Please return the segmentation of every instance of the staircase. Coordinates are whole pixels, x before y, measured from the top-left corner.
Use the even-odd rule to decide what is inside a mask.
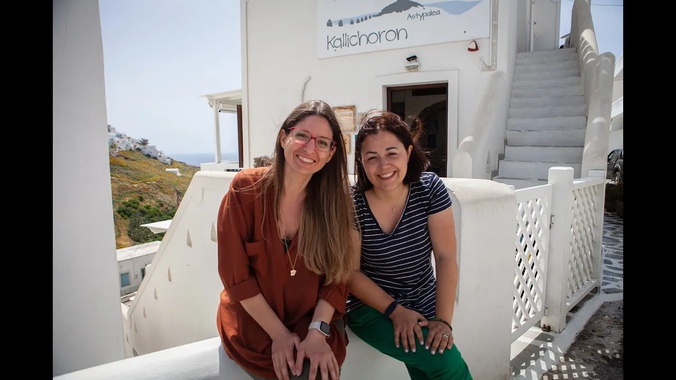
[[[573,167],[575,178],[580,178],[582,157],[585,138],[587,113],[576,48],[567,48],[548,51],[524,52],[517,53],[506,132],[504,158],[498,162],[498,175],[492,180],[514,186],[517,189],[546,184],[550,167],[555,166]]]

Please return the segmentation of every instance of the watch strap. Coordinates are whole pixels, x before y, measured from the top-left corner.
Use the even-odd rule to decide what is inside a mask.
[[[314,321],[309,324],[308,329],[315,329],[321,332],[324,336],[328,337],[330,333],[330,325],[322,321]]]

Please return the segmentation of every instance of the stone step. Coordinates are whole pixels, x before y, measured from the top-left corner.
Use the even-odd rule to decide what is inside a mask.
[[[530,64],[546,62],[550,63],[566,61],[578,61],[577,53],[575,48],[568,48],[564,49],[558,49],[529,52],[518,52],[516,56],[516,66],[528,65]]]
[[[510,108],[544,107],[553,106],[561,106],[584,105],[584,95],[571,95],[569,96],[548,96],[526,97],[512,97],[510,100]]]
[[[557,69],[551,68],[550,71],[544,71],[537,69],[529,70],[528,71],[529,67],[525,67],[526,71],[522,73],[515,73],[514,77],[514,81],[528,81],[544,79],[551,79],[558,78],[556,79],[567,78],[580,78],[579,68],[563,69]],[[539,66],[546,66],[544,65],[536,65]]]
[[[586,104],[580,104],[578,105],[562,105],[546,106],[524,107],[518,108],[514,107],[510,107],[508,114],[508,118],[533,118],[546,117],[569,116],[582,116],[586,115]]]
[[[503,178],[534,180],[542,180],[547,181],[549,168],[554,167],[571,167],[574,171],[574,178],[580,178],[581,168],[581,163],[567,162],[560,162],[558,163],[546,162],[514,161],[502,159],[499,164],[498,177]]]
[[[507,124],[507,131],[531,131],[554,130],[569,130],[586,129],[586,116],[558,116],[556,117],[528,118],[509,118]]]
[[[516,146],[506,145],[505,150],[504,159],[510,161],[526,161],[549,162],[566,162],[581,163],[583,151],[583,147],[564,147],[558,146],[554,147],[526,146]]]
[[[577,77],[568,77],[560,78],[544,79],[522,80],[514,80],[513,82],[512,89],[521,89],[528,88],[526,89],[545,88],[554,88],[581,85],[581,79],[578,75]]]
[[[506,131],[506,145],[517,146],[529,146],[552,147],[558,146],[565,147],[583,147],[584,145],[586,130],[583,129],[579,130],[553,130],[531,131]]]
[[[539,87],[533,88],[535,87],[512,88],[511,95],[511,99],[524,98],[556,97],[569,96],[584,96],[584,90],[582,84],[580,82],[570,85],[561,86]]]
[[[549,72],[563,70],[577,70],[579,77],[579,64],[576,59],[571,60],[567,60],[555,61],[549,60],[527,64],[520,64],[515,66],[514,75],[526,74],[536,72]]]
[[[525,179],[503,178],[498,176],[491,179],[494,181],[512,186],[516,190],[530,187],[543,185],[548,183],[548,181],[542,180],[529,179]]]
[[[573,167],[575,179],[580,177],[581,164],[586,132],[586,123],[587,107],[584,97],[584,90],[579,71],[578,55],[574,48],[517,53],[508,115],[504,157],[498,162],[498,173],[492,180],[510,185],[517,189],[547,184],[548,170],[554,166]]]

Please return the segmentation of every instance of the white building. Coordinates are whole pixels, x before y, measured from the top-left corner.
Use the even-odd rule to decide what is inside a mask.
[[[238,113],[241,124],[238,128],[244,167],[252,167],[254,158],[267,155],[276,135],[276,130],[291,109],[304,100],[321,99],[335,107],[344,126],[344,140],[349,146],[349,169],[353,168],[353,142],[359,115],[373,108],[392,110],[407,118],[418,117],[424,122],[426,135],[424,147],[430,151],[431,170],[443,177],[479,178],[496,180],[520,188],[546,183],[547,170],[555,164],[567,164],[574,168],[575,177],[581,177],[590,169],[603,169],[609,149],[607,144],[611,118],[609,105],[613,89],[612,75],[615,59],[613,54],[596,52],[596,41],[590,41],[579,31],[572,30],[562,50],[559,27],[560,1],[486,0],[463,3],[451,1],[417,7],[415,2],[402,1],[338,2],[331,0],[298,0],[281,2],[261,1],[242,1],[242,53],[243,81],[239,108],[234,108],[233,91],[207,96],[211,104],[223,97],[222,111]],[[583,1],[573,7],[574,14],[590,17],[587,2]],[[202,169],[223,170],[228,168],[222,165],[202,165]],[[284,57],[293,51],[293,59],[279,59],[270,64],[270,57]],[[592,48],[588,54],[578,52],[581,46]],[[591,91],[592,85],[601,91]]]
[[[514,322],[532,315],[514,313],[522,300],[514,295],[514,233],[517,192],[496,180],[501,169],[511,167],[540,176],[552,170],[536,148],[524,155],[534,161],[510,159],[509,139],[578,141],[579,131],[536,131],[534,139],[528,130],[512,129],[517,114],[533,123],[541,110],[563,112],[549,117],[557,123],[563,118],[583,119],[582,143],[553,172],[559,188],[543,187],[562,199],[538,210],[552,227],[550,268],[557,268],[545,293],[524,303],[529,307],[542,306],[537,313],[554,328],[564,328],[571,297],[585,296],[598,282],[599,229],[598,208],[577,219],[585,228],[571,228],[570,202],[583,196],[588,205],[598,205],[602,180],[588,179],[600,170],[605,174],[615,57],[597,50],[588,0],[574,0],[572,29],[566,49],[559,49],[559,0],[483,0],[459,17],[471,33],[468,39],[442,25],[434,35],[442,40],[411,35],[407,43],[382,50],[363,45],[355,54],[342,54],[337,41],[343,41],[342,33],[327,35],[327,19],[340,20],[355,13],[327,17],[332,12],[348,12],[332,0],[241,0],[243,80],[240,114],[243,167],[252,167],[254,157],[268,155],[278,126],[290,110],[304,99],[319,98],[338,108],[347,135],[354,134],[353,124],[359,114],[371,108],[420,109],[415,99],[420,93],[438,100],[445,90],[445,110],[427,107],[441,132],[436,141],[439,151],[438,166],[446,171],[445,182],[454,199],[459,239],[460,280],[457,311],[453,322],[464,327],[453,332],[476,379],[509,379],[510,347],[515,335]],[[221,286],[215,268],[215,219],[218,203],[233,173],[202,170],[196,174],[129,309],[121,307],[119,267],[116,258],[108,152],[99,142],[106,139],[106,122],[103,59],[98,3],[84,0],[55,0],[53,10],[53,166],[61,171],[53,185],[53,375],[68,379],[141,378],[237,379],[242,372],[219,349],[214,317]],[[352,335],[344,373],[401,380],[407,376],[401,365],[372,351]],[[594,252],[593,264],[573,296],[569,292],[564,251],[571,247],[571,234],[594,230],[582,252]],[[575,92],[568,105],[558,108],[540,94],[570,81]],[[594,183],[586,193],[573,195],[573,177]],[[389,18],[375,30],[397,30],[402,37],[402,20]],[[535,101],[534,106],[512,107],[513,94],[531,94],[515,103]],[[162,365],[148,356],[164,352]],[[411,57],[416,56],[419,67],[409,71]],[[201,356],[185,366],[196,348]],[[328,39],[336,51],[324,51]],[[568,150],[544,149],[568,156]],[[181,371],[165,371],[179,362]],[[347,31],[346,45],[357,31]],[[429,22],[441,14],[427,15]]]
[[[155,241],[124,248],[117,249],[117,254],[118,268],[120,276],[120,295],[123,296],[137,291],[155,255],[159,248],[161,241]]]

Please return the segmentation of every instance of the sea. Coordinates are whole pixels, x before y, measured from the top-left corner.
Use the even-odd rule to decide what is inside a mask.
[[[193,166],[200,167],[201,163],[211,163],[215,162],[215,153],[187,153],[167,154],[167,156],[174,160],[183,162],[189,165]],[[238,152],[221,152],[221,162],[231,162],[229,161],[238,162]]]

